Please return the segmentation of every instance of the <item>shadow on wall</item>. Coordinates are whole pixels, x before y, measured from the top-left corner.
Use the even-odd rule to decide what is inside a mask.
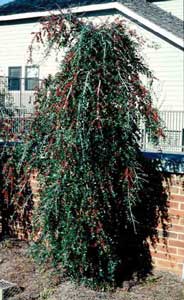
[[[153,268],[152,258],[150,251],[150,247],[154,247],[159,240],[158,226],[160,223],[163,237],[167,238],[168,234],[169,215],[168,214],[168,203],[169,185],[164,186],[164,182],[168,183],[168,174],[165,175],[157,171],[157,163],[143,158],[141,158],[141,164],[146,175],[140,194],[140,200],[133,212],[136,220],[136,235],[132,227],[127,228],[127,230],[122,230],[121,235],[120,233],[121,238],[119,242],[120,247],[119,251],[121,254],[123,263],[118,273],[118,278],[119,284],[124,279],[131,279],[134,274],[136,274],[139,280],[147,276],[146,275],[150,274]]]
[[[109,233],[112,237],[112,241],[115,236],[119,239],[117,243],[118,246],[116,250],[117,255],[120,257],[121,263],[117,271],[116,283],[121,286],[122,281],[132,279],[136,275],[136,279],[144,279],[153,270],[152,257],[150,251],[150,247],[155,245],[159,241],[158,224],[160,224],[162,229],[162,236],[167,238],[168,234],[167,229],[168,231],[169,217],[168,212],[169,176],[161,173],[157,170],[157,163],[153,162],[142,157],[140,162],[146,175],[140,194],[140,202],[136,207],[133,212],[136,222],[136,234],[132,226],[125,227],[123,218],[117,218],[122,215],[120,211],[124,209],[119,207],[114,208],[114,215],[116,216],[116,220],[112,218],[112,222],[111,226],[108,226],[110,229]],[[164,182],[168,183],[165,188]]]

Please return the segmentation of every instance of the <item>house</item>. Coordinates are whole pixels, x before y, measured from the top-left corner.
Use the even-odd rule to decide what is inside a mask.
[[[64,12],[67,12],[69,4],[71,11],[88,20],[95,22],[100,22],[109,19],[113,20],[118,17],[126,19],[130,27],[136,30],[147,41],[144,50],[144,57],[154,74],[159,79],[155,81],[154,88],[155,103],[162,112],[165,119],[168,130],[173,134],[169,135],[169,142],[181,151],[181,147],[184,142],[184,137],[182,138],[182,131],[184,127],[184,74],[183,70],[184,60],[183,49],[184,51],[182,12],[183,4],[182,0],[155,1],[137,0],[120,0],[116,1],[110,0],[80,0],[80,5],[77,5],[78,1],[73,0],[63,1],[57,1]],[[34,65],[28,64],[28,47],[31,43],[32,37],[31,33],[39,30],[41,20],[52,13],[56,14],[60,13],[54,1],[46,0],[47,7],[43,8],[42,1],[32,0],[32,7],[23,0],[21,6],[20,2],[15,1],[0,7],[0,76],[5,79],[2,85],[7,87],[9,95],[12,95],[13,101],[17,107],[24,107],[28,110],[32,111],[33,107],[34,94],[33,91],[38,82],[49,74],[54,74],[58,69],[59,64],[53,53],[47,60],[43,59],[42,49],[37,50],[34,60]],[[38,4],[35,7],[34,2]]]

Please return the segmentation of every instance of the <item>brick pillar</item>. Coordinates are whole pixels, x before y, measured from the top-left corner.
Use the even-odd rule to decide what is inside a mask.
[[[172,271],[176,273],[181,277],[184,277],[184,227],[184,176],[176,175],[172,175],[170,181],[170,189],[168,197],[169,197],[169,211],[170,221],[169,226],[168,237],[166,237],[164,243],[164,239],[160,236],[160,241],[155,250],[151,250],[152,255],[155,266],[158,268]]]

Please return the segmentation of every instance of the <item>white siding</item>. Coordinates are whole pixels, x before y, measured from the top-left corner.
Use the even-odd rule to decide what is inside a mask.
[[[155,2],[155,4],[164,10],[166,10],[166,11],[171,13],[175,16],[183,20],[184,20],[184,4],[183,0],[168,0],[166,1],[161,1]]]
[[[155,84],[155,92],[158,99],[157,106],[163,110],[184,110],[183,73],[183,69],[184,61],[183,52],[175,47],[164,41],[162,39],[130,22],[130,26],[136,28],[140,34],[149,39],[149,45],[152,42],[158,44],[158,49],[149,47],[145,47],[144,54],[146,60],[150,67],[154,72],[155,75],[158,79]],[[25,67],[27,64],[28,54],[27,50],[31,40],[32,39],[31,32],[37,31],[39,27],[39,23],[24,23],[26,24],[8,25],[0,25],[0,75],[8,75],[8,66],[22,66],[23,73],[22,75],[24,78]],[[44,61],[41,60],[41,50],[34,56],[35,60],[34,61],[35,64],[40,64],[40,78],[44,78],[49,74],[54,73],[58,70],[59,64],[55,59],[55,55],[51,55],[48,60]],[[99,17],[89,18],[101,23]],[[100,18],[104,20],[104,16]]]
[[[156,48],[154,47],[145,47],[144,51],[145,53],[145,59],[150,67],[153,71],[155,76],[158,80],[155,80],[154,86],[154,90],[155,90],[158,108],[162,110],[184,110],[184,70],[183,72],[184,64],[184,58],[183,51],[178,49],[165,41],[157,37],[151,33],[149,33],[142,29],[140,32],[144,36],[148,38],[150,42],[157,44]]]
[[[8,76],[8,67],[18,66],[22,67],[22,78],[26,77],[25,76],[25,68],[28,63],[28,56],[29,58],[28,50],[28,46],[30,45],[32,38],[31,32],[37,31],[39,27],[39,23],[28,23],[26,24],[8,25],[0,26],[0,42],[1,40],[0,49],[0,76]],[[40,79],[45,78],[49,74],[53,74],[57,71],[58,63],[57,63],[54,55],[49,57],[47,60],[43,60],[42,48],[34,55],[34,64],[39,65],[39,75]],[[25,81],[21,79],[21,92],[17,91],[9,92],[9,95],[13,95],[12,100],[13,98],[14,105],[18,107],[22,106],[26,107],[28,111],[31,111],[33,106],[34,96],[33,91],[25,91]]]
[[[157,79],[155,81],[153,86],[154,90],[153,95],[155,103],[160,110],[164,110],[168,111],[170,110],[175,111],[180,110],[178,111],[184,110],[184,52],[165,41],[152,33],[146,30],[139,26],[134,23],[127,20],[130,27],[135,29],[140,36],[143,36],[146,41],[145,46],[143,50],[143,56],[146,62],[147,63]],[[103,21],[105,20],[103,17]],[[118,16],[121,17],[121,15]],[[93,18],[90,19],[93,20]]]
[[[39,27],[39,23],[24,23],[26,24],[6,25],[0,25],[0,39],[1,43],[0,48],[0,75],[4,74],[4,75],[8,76],[8,67],[13,66],[22,66],[22,77],[26,76],[25,75],[25,66],[28,65],[28,46],[30,45],[32,38],[31,32],[37,31]],[[48,74],[56,72],[57,64],[54,56],[50,56],[48,60],[43,60],[42,50],[40,48],[39,54],[36,54],[34,64],[41,64],[40,73],[40,77],[42,78]]]

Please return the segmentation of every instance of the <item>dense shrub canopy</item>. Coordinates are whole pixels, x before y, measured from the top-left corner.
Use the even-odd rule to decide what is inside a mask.
[[[158,112],[153,106],[150,92],[143,84],[140,78],[142,74],[151,80],[153,75],[144,63],[140,53],[140,41],[135,32],[127,29],[123,21],[117,20],[113,23],[96,26],[92,24],[85,24],[73,16],[53,16],[42,24],[42,30],[34,35],[34,41],[40,42],[46,45],[46,54],[52,47],[59,49],[64,48],[68,50],[61,66],[61,70],[54,76],[49,76],[38,91],[35,106],[35,116],[30,133],[26,140],[21,160],[21,164],[29,171],[36,168],[39,172],[40,188],[40,202],[34,217],[34,234],[36,234],[34,252],[41,259],[51,258],[56,263],[61,262],[69,275],[76,279],[85,280],[89,283],[97,284],[116,281],[118,272],[122,269],[128,255],[126,248],[129,239],[129,244],[136,240],[141,248],[149,235],[153,240],[156,234],[155,227],[162,209],[157,199],[153,195],[154,204],[149,200],[150,189],[150,180],[141,156],[140,147],[140,122],[145,120],[154,140],[162,134]],[[146,207],[144,216],[140,212],[136,219],[136,212],[139,205]],[[154,191],[157,197],[162,189],[159,185],[159,192]],[[146,184],[148,190],[146,197],[144,192]],[[152,166],[152,175],[156,172]]]

